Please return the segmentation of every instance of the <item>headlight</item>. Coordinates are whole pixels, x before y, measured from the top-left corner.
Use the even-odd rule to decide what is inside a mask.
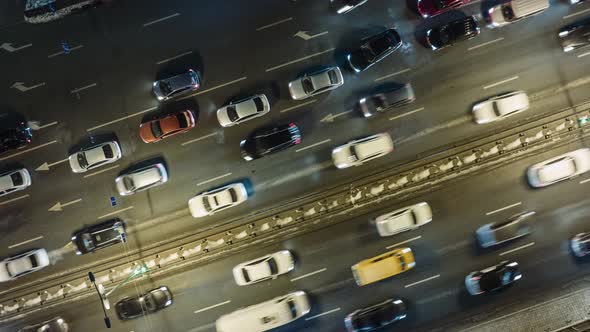
[[[558,37],[564,37],[568,35],[569,33],[569,31],[567,30],[563,30],[565,31],[560,31],[558,35],[560,36]]]
[[[347,5],[345,5],[345,6],[337,10],[337,13],[340,14],[341,14],[350,10],[354,7],[353,6]]]

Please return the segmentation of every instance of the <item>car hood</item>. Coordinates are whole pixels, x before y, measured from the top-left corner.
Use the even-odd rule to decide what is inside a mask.
[[[301,79],[299,79],[293,81],[289,83],[289,90],[292,98],[296,100],[303,99],[307,97],[307,93],[304,91]]]
[[[115,181],[116,185],[116,188],[119,194],[124,196],[132,194],[132,191],[130,190],[125,186],[124,179],[128,175],[123,175],[118,177],[117,177]]]

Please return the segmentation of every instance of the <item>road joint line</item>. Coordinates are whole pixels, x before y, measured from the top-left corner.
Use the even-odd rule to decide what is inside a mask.
[[[588,179],[586,179],[579,182],[580,184],[584,184],[588,182],[590,182],[590,178]]]
[[[291,283],[292,282],[317,274],[324,272],[328,269],[327,268],[324,268],[317,270],[300,276],[290,279]]]
[[[29,194],[27,194],[14,198],[4,201],[0,202],[0,206],[16,201],[26,198],[30,196]]]
[[[520,246],[510,250],[500,253],[499,256],[503,256],[520,250],[535,245],[535,242],[532,242],[525,245]]]
[[[201,186],[201,185],[209,183],[222,178],[229,176],[233,175],[232,174],[231,172],[224,174],[207,180],[197,183],[197,186]]]
[[[514,207],[518,206],[522,204],[522,202],[519,202],[512,204],[486,213],[486,216],[488,216],[511,208]]]
[[[0,161],[3,161],[22,154],[39,149],[48,145],[50,145],[58,142],[56,141],[58,140],[55,140],[48,142],[22,151],[20,152],[15,153],[11,155],[5,156],[7,157],[0,158]]]
[[[504,37],[502,37],[486,42],[470,47],[466,50],[470,51],[475,50],[482,47],[492,44],[496,42],[504,40]]]
[[[32,242],[43,238],[42,234],[41,236],[36,237],[16,244],[14,244],[8,247],[10,249],[11,249],[18,246]]]
[[[233,84],[243,80],[247,79],[247,77],[242,77],[232,81],[221,84],[208,89],[203,90],[196,93],[192,95],[185,97],[186,98],[194,96],[197,96],[214,90]]]
[[[440,274],[438,274],[422,280],[412,283],[405,285],[404,288],[409,288],[422,283],[435,279],[440,277]]]
[[[198,138],[183,142],[182,144],[181,142],[181,146],[185,146],[192,143],[208,138],[212,136],[218,135],[216,134],[218,133],[214,132],[207,135],[199,137]]]
[[[386,247],[386,249],[390,249],[398,246],[404,244],[411,242],[415,240],[421,239],[423,237],[421,236],[416,236],[416,237],[408,239],[409,240],[402,241]]]
[[[580,58],[584,57],[588,55],[590,55],[590,51],[588,52],[587,52],[577,55],[578,58]]]
[[[397,72],[379,77],[374,80],[376,82],[392,77],[397,75],[405,73],[411,70],[411,68],[407,68],[402,70],[401,70]]]
[[[326,50],[318,52],[315,53],[307,56],[283,63],[279,65],[272,67],[269,68],[264,71],[268,72],[273,71],[292,64],[307,60],[313,57],[321,55],[335,50],[335,48],[331,48]]]
[[[58,124],[58,121],[56,121],[43,125],[39,126],[39,129],[43,129],[54,125]]]
[[[97,86],[97,83],[93,83],[86,86],[80,87],[82,88],[77,88],[73,90],[70,91],[71,94],[77,93],[86,89],[91,88]]]
[[[166,59],[156,62],[157,66],[158,65],[174,60],[179,58],[193,53],[193,51],[188,51],[183,53]]]
[[[260,31],[277,25],[282,23],[287,22],[293,19],[293,17],[288,17],[290,18],[283,19],[269,24],[258,28],[257,27],[256,31]]]
[[[134,206],[130,206],[119,210],[108,213],[104,215],[98,217],[97,219],[102,219],[106,217],[107,217],[120,213],[130,210],[134,208]]]
[[[566,19],[580,15],[585,13],[589,11],[590,11],[590,8],[588,8],[583,10],[567,15],[562,17],[562,19]]]
[[[168,16],[157,19],[144,24],[143,23],[143,27],[151,26],[151,25],[167,20],[175,17],[180,16],[180,13],[175,13]]]
[[[195,314],[208,310],[221,306],[227,304],[231,302],[231,300],[226,300],[228,301],[221,302],[198,310],[194,311],[194,315]]]
[[[316,99],[312,99],[312,100],[306,102],[293,106],[286,108],[281,110],[280,113],[282,113],[297,109],[304,106],[311,104],[317,101]]]
[[[501,85],[517,79],[520,77],[518,76],[514,76],[509,78],[484,86],[483,89],[485,90]]]

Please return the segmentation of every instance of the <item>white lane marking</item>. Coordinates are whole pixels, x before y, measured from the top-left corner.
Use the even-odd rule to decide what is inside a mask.
[[[576,57],[580,58],[584,57],[588,55],[590,55],[590,52],[587,52],[580,54]]]
[[[71,94],[73,94],[83,90],[97,86],[97,83],[93,83],[86,86],[83,86],[83,87],[72,90],[71,89]]]
[[[290,279],[291,282],[305,278],[316,274],[321,273],[327,270],[327,268],[324,268],[317,270],[300,276]]]
[[[56,121],[43,125],[39,126],[39,129],[43,129],[57,124],[59,123]]]
[[[326,140],[319,142],[313,144],[302,148],[300,149],[295,150],[296,153],[302,151],[315,147],[322,144],[327,143],[331,141],[331,139],[326,139]]]
[[[46,146],[57,143],[57,142],[58,141],[54,140],[49,142],[30,148],[20,152],[15,153],[11,155],[1,158],[0,157],[0,161],[3,161],[22,154],[39,149]]]
[[[390,121],[397,119],[413,114],[424,110],[424,107],[423,107],[416,109],[403,114],[402,114],[389,118]]]
[[[183,53],[166,59],[156,62],[157,66],[158,65],[174,60],[179,58],[193,53],[193,51],[188,51]]]
[[[470,51],[486,46],[491,44],[497,42],[504,40],[504,37],[500,37],[500,38],[479,44],[468,48],[467,50]]]
[[[341,310],[341,308],[340,307],[333,309],[310,317],[309,317],[305,319],[307,321],[312,320],[319,317],[333,313]]]
[[[221,84],[205,90],[200,91],[188,97],[190,97],[200,95],[206,93],[220,88],[228,85],[236,83],[243,80],[247,79],[247,77],[242,77],[235,80],[225,83]]]
[[[410,68],[406,68],[406,69],[401,70],[397,72],[380,77],[377,78],[373,81],[377,82],[394,76],[407,72],[411,70]]]
[[[181,146],[184,146],[201,140],[205,139],[209,137],[214,136],[218,133],[215,132],[204,136],[181,143]]]
[[[20,246],[21,245],[29,243],[43,238],[43,236],[39,236],[34,238],[15,244],[11,245],[8,247],[9,249]]]
[[[522,202],[518,202],[513,204],[491,211],[486,213],[485,215],[488,216],[496,213],[499,212],[512,208],[518,206],[522,204]]]
[[[231,302],[231,300],[229,300],[216,304],[212,305],[198,310],[194,311],[195,314],[217,307],[227,304]]]
[[[51,58],[64,54],[64,51],[61,51],[56,53],[48,55],[48,58]],[[78,45],[70,48],[70,52],[81,48],[85,46],[82,45]]]
[[[421,236],[419,236],[412,238],[392,245],[386,247],[386,249],[390,249],[409,242],[417,240],[421,238]]]
[[[497,86],[511,81],[515,80],[519,78],[519,76],[515,76],[508,78],[504,80],[487,85],[482,88],[485,90],[486,90]]]
[[[419,284],[435,279],[441,276],[440,275],[440,274],[433,276],[416,282],[412,283],[409,284],[404,286],[406,288],[412,287]]]
[[[143,24],[143,27],[146,27],[163,21],[176,17],[180,15],[179,13],[174,13],[174,14],[158,19],[151,21],[147,23]]]
[[[289,18],[284,19],[268,24],[269,25],[262,26],[256,29],[256,31],[260,31],[277,25],[282,23],[287,22],[293,19],[293,17],[289,17]]]
[[[0,206],[16,201],[22,199],[26,198],[30,196],[29,194],[25,194],[25,195],[14,198],[0,202]]]
[[[267,69],[264,71],[269,72],[286,66],[299,62],[304,61],[313,57],[315,57],[335,50],[335,48],[331,48],[326,50],[315,53],[307,56],[283,63],[279,65]]]
[[[198,186],[209,183],[222,178],[232,175],[232,173],[230,172],[210,179],[197,183],[197,187]]]
[[[53,212],[58,212],[63,211],[63,207],[65,207],[82,201],[81,197],[80,199],[76,199],[69,202],[64,203],[58,202],[50,208],[47,210]]]
[[[125,208],[109,213],[98,217],[97,219],[101,219],[107,217],[121,213],[125,211],[130,210],[134,208],[134,206],[130,206],[130,207]]]
[[[65,159],[51,163],[45,162],[35,169],[35,171],[49,171],[51,167],[65,162],[69,160],[69,158],[65,158]]]
[[[590,11],[590,8],[589,8],[582,10],[565,16],[561,19],[565,19],[564,20],[572,17],[580,15],[589,11]]]
[[[311,100],[306,102],[290,107],[283,109],[279,112],[282,113],[287,112],[310,104],[315,102],[318,100],[313,99]]]
[[[93,173],[88,174],[83,176],[85,178],[91,177],[108,171],[115,169],[119,167],[119,165],[113,165],[115,166],[108,167],[100,170]]]
[[[150,108],[131,114],[99,125],[86,129],[88,133],[89,132],[106,126],[122,121],[141,114],[155,110],[158,107],[150,107]]]
[[[588,182],[590,182],[590,178],[588,179],[586,179],[579,182],[580,184],[584,184]]]
[[[516,251],[532,246],[536,243],[534,242],[532,242],[527,244],[510,250],[500,253],[499,256],[503,256]]]
[[[328,34],[328,31],[326,31],[311,35],[308,34],[307,31],[298,31],[297,33],[292,36],[301,38],[306,41],[312,39]]]

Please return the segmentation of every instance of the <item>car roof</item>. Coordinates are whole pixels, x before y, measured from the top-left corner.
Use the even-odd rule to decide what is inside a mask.
[[[355,144],[355,152],[359,159],[363,160],[369,158],[373,156],[382,154],[389,149],[386,139],[382,136],[376,136],[371,139],[366,141]]]
[[[151,167],[142,170],[136,173],[128,174],[133,180],[135,188],[142,188],[146,186],[150,185],[156,182],[160,181],[162,176],[159,169],[156,167]]]
[[[568,156],[564,156],[564,157],[542,166],[538,171],[538,175],[539,179],[543,182],[552,182],[561,179],[566,178],[576,173],[577,169],[576,168],[575,160]]]

